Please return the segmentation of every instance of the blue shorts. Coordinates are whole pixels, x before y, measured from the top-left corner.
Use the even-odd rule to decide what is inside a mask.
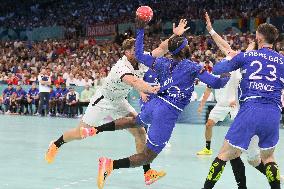
[[[247,150],[252,137],[256,134],[259,138],[259,147],[264,150],[269,149],[275,147],[278,142],[279,138],[279,126],[281,115],[281,111],[276,105],[272,104],[263,104],[255,102],[245,102],[241,107],[225,138],[231,145],[235,147],[243,150]]]
[[[166,144],[169,140],[171,136],[173,130],[175,126],[177,120],[181,112],[165,102],[158,98],[154,98],[143,107],[143,109],[138,115],[136,119],[137,124],[142,125],[148,125],[147,139],[147,143],[146,146],[153,151],[158,154],[162,151]]]

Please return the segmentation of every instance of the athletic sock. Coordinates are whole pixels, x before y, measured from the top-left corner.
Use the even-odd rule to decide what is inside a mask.
[[[247,189],[246,182],[245,167],[243,162],[240,157],[237,158],[230,161],[232,167],[236,182],[237,182],[238,188],[239,189]]]
[[[265,167],[262,161],[261,162],[258,166],[254,167],[262,173],[262,174],[266,175]]]
[[[123,158],[125,159],[114,160],[113,163],[113,169],[128,168],[130,167],[130,159],[128,158]]]
[[[275,162],[272,162],[265,164],[266,176],[268,180],[269,184],[271,188],[272,189],[280,189],[280,174],[279,169],[276,163]]]
[[[206,141],[206,147],[209,151],[211,148],[211,141]]]
[[[56,147],[60,148],[64,143],[67,143],[65,142],[64,142],[63,138],[63,134],[58,140],[53,143],[57,146]]]
[[[115,131],[115,122],[114,121],[107,123],[100,126],[94,128],[98,131],[97,132],[96,134],[100,133],[98,132],[111,131]]]
[[[150,164],[146,164],[148,165],[143,165],[144,174],[149,170],[151,169]]]
[[[221,176],[226,164],[226,161],[224,161],[216,157],[214,161],[213,161],[209,171],[208,175],[204,184],[204,189],[212,189]]]

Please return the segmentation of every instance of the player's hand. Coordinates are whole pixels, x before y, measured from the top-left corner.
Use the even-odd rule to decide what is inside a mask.
[[[149,94],[147,94],[142,92],[140,93],[141,99],[144,103],[145,102],[149,101]]]
[[[229,106],[233,108],[235,108],[237,104],[236,101],[231,101],[233,102],[230,102]]]
[[[253,40],[248,46],[246,50],[246,51],[257,50],[255,48],[256,44]]]
[[[199,117],[201,115],[203,108],[203,106],[199,105],[198,109],[197,110]]]
[[[211,23],[210,18],[207,12],[205,12],[205,15],[206,27],[208,31],[208,32],[212,30],[213,28]]]
[[[137,17],[136,17],[135,21],[136,19],[135,23],[136,27],[137,28],[141,29],[146,27],[149,22],[144,21],[140,19]]]
[[[150,86],[148,90],[147,89],[147,93],[150,93],[157,94],[160,89],[160,86]]]
[[[186,27],[187,25],[187,20],[185,19],[181,19],[177,27],[176,27],[174,22],[173,24],[173,33],[178,36],[180,36],[184,34],[184,32],[185,32],[191,27]]]

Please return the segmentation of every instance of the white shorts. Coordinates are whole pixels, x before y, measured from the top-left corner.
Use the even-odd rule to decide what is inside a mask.
[[[135,113],[137,114],[134,108],[130,105],[126,99],[122,99],[114,101],[104,98],[100,91],[101,90],[97,90],[95,94],[90,101],[90,102],[82,118],[82,121],[87,124],[91,126],[98,126],[126,116],[130,114],[131,113]]]
[[[258,160],[260,157],[260,149],[258,145],[259,141],[259,137],[256,135],[252,137],[247,151],[246,150],[247,154],[247,157],[248,161]]]
[[[231,119],[234,119],[236,116],[238,112],[238,107],[234,107],[234,108],[227,106],[229,107],[223,106],[221,106],[217,103],[211,111],[209,115],[209,118],[207,119],[210,119],[214,121],[216,123],[220,121],[224,121],[228,114],[230,113],[231,117]]]

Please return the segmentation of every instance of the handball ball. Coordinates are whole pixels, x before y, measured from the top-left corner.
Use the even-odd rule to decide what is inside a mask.
[[[136,12],[136,16],[139,17],[137,18],[143,21],[148,22],[152,19],[153,15],[153,13],[152,9],[148,6],[142,6],[138,8]]]

